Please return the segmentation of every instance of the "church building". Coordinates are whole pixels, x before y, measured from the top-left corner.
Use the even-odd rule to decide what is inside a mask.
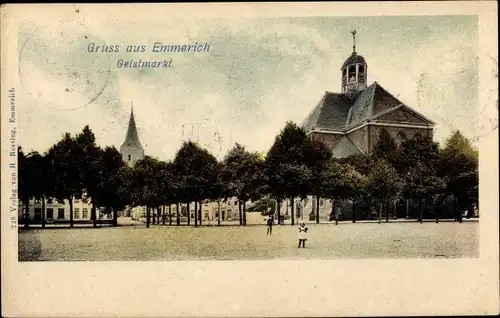
[[[361,153],[369,154],[377,142],[380,131],[385,128],[398,143],[407,138],[412,138],[418,134],[432,138],[435,123],[399,100],[376,81],[368,87],[368,65],[364,57],[357,54],[355,42],[356,31],[352,31],[353,37],[353,52],[345,61],[340,68],[341,82],[340,93],[326,91],[317,105],[303,121],[302,126],[310,137],[319,139],[326,143],[336,158],[342,158]]]

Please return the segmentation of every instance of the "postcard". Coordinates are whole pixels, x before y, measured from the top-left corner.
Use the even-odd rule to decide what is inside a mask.
[[[1,7],[2,117],[2,314],[9,317],[158,316],[331,316],[499,314],[498,268],[498,46],[497,5],[493,2],[424,2],[316,3],[99,4],[5,5]]]

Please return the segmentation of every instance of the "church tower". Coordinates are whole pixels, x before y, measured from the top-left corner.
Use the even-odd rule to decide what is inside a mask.
[[[364,58],[356,53],[356,46],[355,39],[356,31],[352,31],[353,39],[353,51],[350,57],[347,58],[343,64],[341,70],[342,78],[341,93],[347,95],[350,99],[354,100],[361,91],[367,87],[367,65]]]
[[[139,160],[144,159],[144,151],[140,142],[137,131],[133,111],[133,107],[131,107],[131,113],[126,138],[124,142],[120,148],[120,152],[124,161],[130,166],[132,166]]]

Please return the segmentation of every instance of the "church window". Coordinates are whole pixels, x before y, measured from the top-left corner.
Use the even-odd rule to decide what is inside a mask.
[[[131,159],[131,155],[129,153],[128,157],[128,161],[132,160]]]
[[[358,68],[359,80],[360,82],[364,82],[365,80],[365,66],[363,65],[359,65]]]
[[[398,132],[396,137],[396,141],[398,145],[398,146],[402,144],[406,139],[406,134],[405,136],[404,132],[400,131],[401,132]]]
[[[353,66],[349,66],[348,69],[349,79],[349,83],[355,82],[356,80],[356,70],[355,65],[351,65]]]

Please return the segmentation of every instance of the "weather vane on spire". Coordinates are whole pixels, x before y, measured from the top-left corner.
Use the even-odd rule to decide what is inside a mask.
[[[351,32],[353,36],[353,54],[356,54],[356,49],[355,51],[356,47],[355,40],[356,30],[355,30],[351,31]]]

